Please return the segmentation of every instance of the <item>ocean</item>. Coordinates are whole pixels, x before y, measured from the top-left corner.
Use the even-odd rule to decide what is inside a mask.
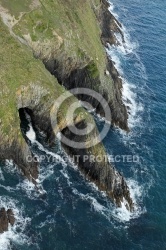
[[[123,207],[118,209],[106,198],[104,193],[99,192],[94,185],[86,181],[75,165],[69,159],[67,163],[62,160],[63,155],[60,145],[52,151],[38,142],[32,126],[27,134],[31,141],[33,150],[37,155],[52,155],[56,158],[57,162],[42,161],[38,183],[44,196],[36,192],[33,185],[26,180],[24,180],[12,162],[0,163],[0,207],[13,208],[17,221],[14,227],[0,236],[0,250],[7,250],[12,249],[19,250],[28,249],[35,250],[39,249],[44,250],[50,249],[63,250],[77,249],[106,250],[150,250],[154,249],[166,250],[166,172],[165,168],[166,160],[166,96],[166,20],[165,15],[166,1],[159,0],[155,1],[141,0],[111,0],[110,9],[122,24],[122,28],[125,35],[125,43],[118,47],[112,47],[107,50],[123,79],[123,100],[130,109],[129,121],[130,133],[126,134],[117,128],[112,128],[104,141],[108,154],[113,155],[136,155],[140,161],[132,162],[119,162],[115,163],[116,168],[126,177],[136,208],[134,213],[130,213]],[[103,124],[103,120],[96,118],[99,129]]]

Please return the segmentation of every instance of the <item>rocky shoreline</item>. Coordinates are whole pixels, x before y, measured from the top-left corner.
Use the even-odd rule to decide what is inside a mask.
[[[31,118],[33,125],[36,130],[41,131],[46,135],[46,140],[50,146],[54,144],[57,133],[57,125],[60,132],[69,138],[73,138],[77,141],[81,141],[85,144],[85,149],[77,149],[61,144],[68,154],[72,156],[76,154],[81,156],[78,164],[80,169],[90,181],[94,182],[98,186],[100,190],[105,191],[117,206],[121,206],[121,204],[125,199],[127,209],[132,211],[134,206],[126,183],[124,179],[107,160],[103,159],[100,163],[82,162],[82,156],[91,154],[105,156],[105,148],[100,140],[94,147],[87,148],[87,141],[94,138],[99,133],[93,118],[82,106],[75,115],[75,122],[64,119],[68,106],[76,102],[83,101],[88,101],[95,108],[97,113],[104,116],[100,103],[84,94],[73,96],[63,103],[62,107],[58,111],[58,121],[57,118],[57,111],[55,105],[55,100],[64,93],[68,93],[72,88],[78,88],[82,87],[91,89],[102,95],[106,100],[111,111],[110,121],[113,126],[117,126],[124,130],[129,131],[127,120],[128,118],[127,110],[122,101],[122,82],[116,69],[113,63],[106,53],[104,46],[107,47],[107,42],[111,45],[118,45],[115,34],[118,32],[124,38],[120,28],[121,25],[108,10],[109,5],[106,0],[99,1],[97,0],[83,3],[74,1],[69,3],[47,3],[43,0],[42,4],[30,6],[30,11],[25,11],[17,22],[13,23],[5,20],[6,16],[15,18],[21,14],[12,12],[5,6],[1,6],[0,11],[1,18],[0,25],[2,32],[2,36],[0,40],[1,47],[0,51],[2,67],[0,101],[2,108],[0,115],[0,159],[3,160],[7,159],[12,160],[21,170],[24,176],[35,184],[39,173],[38,169],[40,166],[35,161],[27,162],[27,156],[34,156],[21,130],[20,124],[24,119],[24,111],[28,112]],[[71,133],[69,128],[73,126],[81,127],[86,125],[90,121],[95,126],[90,135],[81,137],[80,135],[75,136]],[[2,219],[0,220],[1,232],[6,231],[8,223],[12,225],[14,220],[10,220],[10,213],[1,208]],[[58,22],[56,15],[60,15],[62,22]],[[74,8],[74,13],[70,10]],[[6,225],[1,227],[1,223]],[[87,22],[89,19],[90,25]]]

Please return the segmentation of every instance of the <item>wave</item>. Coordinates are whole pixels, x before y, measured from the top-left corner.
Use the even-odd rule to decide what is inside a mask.
[[[112,221],[113,223],[112,219],[120,223],[124,223],[128,222],[133,219],[137,218],[142,214],[146,212],[146,208],[144,207],[142,208],[140,204],[143,196],[143,187],[139,186],[137,182],[131,179],[127,181],[131,195],[132,198],[135,205],[135,209],[133,213],[127,210],[125,205],[125,201],[121,203],[121,207],[119,208],[115,207],[107,198],[105,194],[105,192],[102,196],[102,200],[100,196],[100,201],[98,201],[99,197],[99,193],[90,193],[84,194],[80,192],[75,188],[73,186],[72,191],[72,192],[81,199],[89,203],[91,208],[91,209],[105,217],[108,221]],[[101,204],[101,202],[103,203],[104,201],[105,205]],[[94,196],[98,195],[97,196],[97,197]]]
[[[140,143],[140,137],[144,135],[145,129],[144,118],[146,113],[146,119],[150,120],[150,116],[149,107],[144,105],[144,100],[150,93],[154,96],[156,95],[152,93],[152,90],[147,89],[147,82],[148,78],[145,67],[139,55],[139,44],[137,41],[131,42],[131,38],[128,29],[122,24],[121,30],[124,35],[124,43],[122,40],[120,35],[115,34],[120,45],[118,46],[109,46],[106,50],[111,59],[114,63],[115,67],[121,76],[120,77],[122,80],[123,85],[122,94],[123,101],[127,108],[128,112],[128,122],[130,130],[130,133],[128,134],[117,128],[118,134],[124,140],[122,140],[126,148],[134,155],[140,155],[140,162],[133,164],[130,168],[130,173],[133,177],[133,179],[126,179],[128,186],[130,190],[131,196],[135,204],[135,210],[132,214],[126,209],[125,204],[125,200],[122,204],[122,207],[117,209],[113,209],[113,213],[116,219],[126,222],[139,217],[142,214],[146,212],[146,207],[143,206],[143,199],[148,196],[148,192],[151,187],[154,183],[154,170],[152,165],[147,167],[146,156],[153,153],[149,146],[143,148],[142,143]],[[110,2],[110,10],[113,15],[119,20],[119,16],[114,12],[114,5]],[[128,74],[126,77],[125,69],[127,69]],[[130,68],[132,64],[132,68]]]
[[[114,65],[117,70],[120,74],[121,75],[120,78],[121,78],[123,83],[122,94],[122,99],[124,103],[127,108],[128,112],[128,123],[130,130],[139,124],[141,124],[141,117],[140,112],[141,114],[144,110],[144,107],[142,103],[141,102],[137,100],[137,90],[136,85],[131,83],[123,76],[124,74],[123,69],[122,71],[120,57],[118,57],[118,53],[114,47],[113,49],[110,45],[109,48],[107,50],[108,55],[112,58],[111,59],[114,63]]]
[[[19,208],[18,209],[17,201],[8,197],[0,197],[0,207],[4,207],[7,211],[7,209],[12,209],[16,220],[14,226],[11,227],[9,224],[9,230],[0,235],[0,250],[8,250],[12,249],[12,244],[22,245],[24,244],[29,245],[30,243],[30,239],[26,236],[25,231],[27,224],[30,223],[31,219],[23,216],[23,207]]]
[[[143,104],[139,101],[138,102],[137,93],[137,89],[136,85],[131,83],[124,77],[124,73],[122,68],[121,65],[121,58],[122,56],[125,61],[125,55],[119,54],[118,47],[110,46],[108,46],[108,48],[106,50],[109,56],[114,63],[114,65],[117,70],[121,76],[120,77],[122,80],[123,85],[122,92],[122,97],[123,101],[127,108],[128,112],[128,120],[129,128],[131,129],[135,126],[139,124],[140,124],[141,118],[142,117],[138,114],[144,110],[144,108]]]
[[[112,202],[108,199],[106,194],[105,192],[101,192],[95,184],[91,182],[86,182],[85,184],[85,178],[83,174],[79,171],[78,170],[78,166],[75,165],[69,157],[68,165],[74,170],[77,171],[82,178],[82,182],[81,180],[82,185],[85,185],[89,187],[87,193],[82,193],[80,190],[80,186],[78,191],[77,187],[77,183],[76,183],[72,180],[72,176],[69,174],[69,170],[66,166],[61,170],[60,171],[62,175],[66,178],[67,184],[70,188],[72,191],[72,193],[82,200],[89,203],[91,211],[93,211],[102,215],[103,216],[111,223],[117,222],[126,226],[128,222],[139,217],[143,214],[146,213],[146,207],[143,206],[143,200],[146,195],[147,197],[147,191],[150,187],[148,183],[144,184],[146,185],[141,185],[134,179],[138,179],[137,178],[133,179],[126,179],[127,184],[129,188],[130,194],[135,206],[134,212],[131,212],[126,209],[125,202],[125,201],[121,203],[122,207],[120,208],[115,207]],[[61,197],[63,198],[63,196],[61,193]]]
[[[110,5],[109,7],[109,11],[114,15],[114,17],[118,18],[119,17],[117,13],[114,12],[114,7],[113,3],[109,0],[108,1]]]
[[[144,108],[144,107],[140,100],[138,100],[137,92],[137,88],[135,84],[136,83],[130,83],[126,77],[125,78],[123,70],[121,66],[126,60],[127,60],[134,55],[135,59],[135,63],[137,64],[136,70],[137,72],[136,73],[141,75],[141,76],[145,81],[147,78],[146,71],[144,66],[137,52],[137,51],[139,47],[139,43],[136,41],[132,42],[130,36],[130,35],[126,27],[122,24],[121,28],[119,25],[124,37],[124,41],[122,37],[119,33],[115,33],[115,35],[120,45],[116,46],[112,46],[108,45],[108,48],[106,48],[107,53],[111,59],[114,63],[115,67],[119,73],[120,73],[123,84],[122,95],[123,101],[126,106],[128,110],[128,116],[129,116],[128,120],[129,128],[131,129],[135,127],[136,126],[141,124],[141,113],[143,112]],[[110,5],[109,10],[117,19],[118,21],[119,17],[114,11],[114,5],[109,1]]]
[[[141,204],[143,197],[144,190],[142,185],[141,187],[136,180],[130,179],[129,179],[127,180],[126,181],[129,188],[131,197],[134,203],[134,212],[131,212],[127,210],[125,205],[125,201],[124,200],[121,204],[122,206],[123,207],[114,209],[113,213],[114,217],[121,221],[126,222],[130,221],[132,219],[138,218],[140,215],[146,212],[146,208],[141,206],[140,204]]]
[[[27,138],[31,141],[32,144],[36,142],[36,134],[32,126],[32,124],[29,124],[29,129],[26,133]]]
[[[18,172],[18,169],[12,160],[6,160],[5,163],[4,168],[7,173],[14,174]]]
[[[44,147],[41,143],[37,141],[36,136],[36,134],[32,126],[31,121],[29,121],[29,128],[27,132],[26,131],[26,136],[29,140],[31,142],[32,146],[37,146],[37,147],[40,152],[37,154],[35,154],[35,155],[38,160],[40,164],[39,171],[39,175],[37,181],[36,179],[37,185],[35,185],[31,182],[27,180],[25,180],[21,182],[17,185],[17,189],[21,189],[24,190],[29,198],[34,199],[38,198],[42,195],[46,194],[47,192],[43,187],[42,185],[45,179],[49,178],[54,172],[54,168],[59,162],[62,166],[66,166],[66,162],[63,160],[61,156],[56,153],[50,151]],[[54,159],[54,164],[47,162],[47,168],[44,166],[43,161],[47,161],[50,159]],[[43,155],[43,153],[48,156],[50,156],[50,158]],[[37,190],[36,188],[37,186]]]
[[[114,46],[113,44],[113,47],[116,47],[117,50],[123,54],[126,55],[133,53],[135,53],[136,49],[138,49],[139,45],[140,44],[136,41],[131,41],[130,35],[126,27],[121,23],[121,25],[120,27],[118,23],[116,23],[119,29],[121,30],[123,34],[123,39],[122,37],[118,32],[114,34],[118,42],[118,46]],[[109,10],[118,21],[119,19],[118,13],[114,12],[114,5],[109,0],[110,7],[109,5]]]
[[[36,140],[36,134],[31,124],[29,124],[29,129],[26,133],[27,138],[31,141],[32,144],[36,144],[39,150],[43,152],[48,155],[52,156],[53,158],[57,159],[57,161],[64,165],[66,165],[65,161],[62,158],[62,157],[55,153],[50,151],[45,148],[44,147],[43,145]]]
[[[0,168],[0,180],[3,181],[5,180],[1,167]]]
[[[131,197],[135,205],[134,213],[127,210],[125,205],[125,201],[121,204],[122,206],[121,208],[117,208],[107,197],[106,192],[101,192],[95,184],[91,182],[87,182],[86,185],[90,187],[91,192],[89,193],[83,194],[82,192],[78,191],[75,185],[71,180],[67,168],[64,168],[61,172],[66,179],[68,185],[71,189],[73,194],[77,196],[82,200],[87,201],[90,205],[91,209],[105,217],[107,220],[111,221],[112,218],[116,221],[123,223],[129,222],[132,219],[138,218],[140,215],[146,212],[146,208],[141,206],[144,195],[145,194],[143,186],[140,186],[137,181],[136,181],[132,179],[127,179],[126,181],[130,191]],[[75,165],[70,162],[71,167],[76,171],[78,171],[78,169]],[[84,175],[80,173],[80,174],[84,180]],[[84,182],[81,183],[84,185]]]

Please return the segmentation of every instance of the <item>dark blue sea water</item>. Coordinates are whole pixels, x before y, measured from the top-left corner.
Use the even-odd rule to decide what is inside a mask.
[[[33,186],[22,178],[10,162],[1,165],[0,180],[0,206],[13,207],[17,221],[15,228],[0,236],[0,249],[38,249],[45,250],[49,249],[64,250],[76,249],[107,250],[150,250],[155,249],[166,250],[166,172],[165,168],[166,160],[166,104],[166,20],[165,16],[166,1],[142,0],[112,0],[112,11],[118,15],[118,19],[124,26],[126,45],[118,48],[111,48],[109,53],[122,75],[124,84],[124,101],[131,100],[127,103],[131,107],[129,122],[131,129],[130,135],[126,135],[117,129],[112,129],[104,141],[109,154],[125,154],[138,155],[140,160],[134,163],[121,162],[116,164],[117,169],[123,173],[126,178],[133,197],[137,205],[134,214],[128,213],[124,208],[116,209],[94,186],[87,182],[74,166],[69,161],[68,164],[42,161],[39,182],[47,193],[43,199],[35,191]],[[34,142],[33,149],[38,155],[50,155],[50,151],[43,148],[35,139],[33,131],[30,131],[31,138]],[[59,150],[60,147],[54,151],[56,157]],[[102,121],[98,121],[98,127],[102,126]]]

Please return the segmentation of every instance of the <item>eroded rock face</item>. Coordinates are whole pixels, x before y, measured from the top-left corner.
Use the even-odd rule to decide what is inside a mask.
[[[36,180],[38,177],[38,173],[39,173],[38,169],[38,165],[37,161],[34,161],[34,156],[26,142],[23,137],[21,142],[18,141],[17,138],[14,138],[10,145],[9,142],[5,142],[5,144],[4,145],[0,147],[0,158],[2,159],[6,159],[13,160],[13,161],[19,168],[23,174],[27,179],[35,184],[36,184]],[[28,159],[32,159],[32,161],[29,161],[28,163]],[[1,141],[4,141],[4,137],[3,140]]]
[[[116,18],[110,13],[109,8],[109,2],[106,0],[101,0],[101,6],[100,11],[98,16],[100,23],[102,32],[101,37],[102,42],[107,48],[108,44],[117,46],[118,44],[119,46],[119,42],[117,41],[116,34],[119,34],[121,37],[122,42],[124,42],[124,36],[122,30],[121,31],[122,26]]]
[[[8,209],[6,212],[5,208],[1,208],[0,211],[0,233],[3,233],[9,230],[8,229],[9,223],[12,227],[14,225],[15,221],[14,215],[12,209]]]
[[[131,199],[129,190],[125,181],[123,177],[109,162],[103,144],[99,142],[94,146],[87,148],[86,146],[88,139],[86,135],[84,136],[78,135],[76,137],[75,133],[72,133],[70,128],[65,128],[61,133],[73,141],[77,142],[81,142],[85,144],[85,147],[82,149],[76,148],[78,147],[67,146],[63,144],[63,146],[66,151],[71,157],[75,156],[74,160],[77,165],[78,163],[79,169],[85,174],[86,178],[95,183],[100,190],[105,192],[112,201],[119,207],[121,207],[122,203],[126,204],[126,208],[133,212],[134,206],[132,199]],[[88,137],[94,140],[98,135],[98,131],[95,127],[91,133]],[[81,129],[86,127],[85,121],[77,124],[77,128]],[[74,131],[74,128],[71,130]]]
[[[102,95],[108,103],[109,107],[111,111],[111,115],[109,119],[113,126],[117,126],[126,131],[129,131],[128,124],[128,117],[127,110],[122,100],[122,81],[119,74],[116,69],[113,62],[112,63],[111,58],[107,58],[107,63],[106,65],[108,74],[106,77],[104,84],[102,84],[100,77],[97,73],[93,76],[91,72],[91,67],[96,67],[94,63],[92,62],[88,65],[82,68],[73,69],[68,76],[61,74],[61,71],[58,71],[58,68],[55,68],[54,75],[58,76],[59,82],[69,90],[75,88],[88,88],[102,94]],[[83,95],[77,95],[77,98],[83,101],[89,102],[93,107],[97,113],[104,117],[105,115],[99,102],[97,102],[94,98],[81,94]],[[109,78],[113,80],[110,85]]]

